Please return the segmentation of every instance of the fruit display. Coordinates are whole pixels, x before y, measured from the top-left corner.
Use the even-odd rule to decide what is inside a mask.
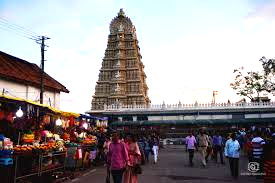
[[[27,133],[23,134],[22,139],[23,142],[26,143],[32,143],[34,141],[35,137],[35,135],[31,132],[33,131],[28,131]]]
[[[81,142],[84,144],[89,145],[96,144],[97,140],[96,136],[92,136],[90,135]]]
[[[59,151],[59,146],[56,144],[42,144],[38,146],[28,145],[17,145],[17,146],[13,148],[15,154],[24,154],[35,153],[39,153],[53,151]]]
[[[70,134],[66,133],[64,133],[63,136],[63,140],[66,141],[70,141]]]
[[[64,151],[65,149],[64,142],[65,141],[61,139],[56,141],[56,146],[57,146],[59,151]]]
[[[85,138],[82,143],[85,144],[93,144],[95,142],[91,139],[87,138]]]
[[[54,146],[55,145],[55,141],[51,139],[51,140],[48,141],[48,145],[50,146]]]

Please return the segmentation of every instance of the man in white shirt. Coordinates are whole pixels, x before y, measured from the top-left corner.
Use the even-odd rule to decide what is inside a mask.
[[[225,155],[228,159],[229,158],[230,169],[231,171],[231,175],[236,179],[238,178],[239,166],[240,149],[240,145],[238,141],[236,139],[236,135],[237,134],[233,133],[231,134],[231,138],[226,141],[225,146]]]
[[[186,137],[186,149],[188,150],[189,154],[189,166],[193,167],[191,166],[193,166],[193,162],[194,152],[196,148],[196,141],[195,137],[194,137],[192,132],[190,132],[189,136]]]

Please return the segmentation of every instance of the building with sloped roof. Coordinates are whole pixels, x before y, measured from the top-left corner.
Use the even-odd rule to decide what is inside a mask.
[[[40,95],[41,73],[41,69],[35,64],[8,54],[0,51],[0,89],[2,95],[9,95],[15,97],[23,98],[31,101],[40,102]],[[60,108],[60,93],[62,92],[69,93],[69,91],[66,87],[44,72],[44,99],[43,104],[46,104],[56,108]]]

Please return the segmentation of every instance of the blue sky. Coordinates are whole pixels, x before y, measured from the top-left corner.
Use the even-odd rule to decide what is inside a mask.
[[[121,7],[125,10],[126,15],[130,17],[136,28],[149,88],[149,96],[153,104],[165,102],[170,104],[180,102],[185,103],[192,103],[196,100],[200,103],[211,102],[213,89],[219,91],[216,102],[236,101],[240,99],[228,85],[234,80],[233,69],[243,66],[248,70],[258,70],[262,67],[258,59],[263,56],[270,58],[275,58],[274,44],[275,38],[275,2],[271,0],[254,1],[250,0],[168,0],[119,0],[27,0],[0,0],[0,17],[6,19],[11,23],[25,27],[40,35],[51,37],[47,42],[46,60],[45,67],[46,72],[63,84],[70,90],[70,94],[61,94],[61,109],[69,111],[82,112],[89,110],[92,97],[106,47],[109,30],[109,24]],[[0,24],[0,50],[40,65],[40,46],[32,40],[22,37],[11,31],[4,31]]]

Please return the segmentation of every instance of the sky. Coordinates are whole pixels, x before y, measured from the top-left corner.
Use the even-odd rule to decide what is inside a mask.
[[[39,35],[50,37],[46,42],[48,46],[45,55],[45,71],[54,78],[71,90],[69,94],[61,93],[61,110],[83,113],[91,109],[91,102],[99,72],[107,45],[109,30],[109,24],[122,7],[135,26],[147,79],[147,84],[149,88],[149,98],[153,104],[175,104],[179,102],[186,104],[195,103],[211,103],[213,91],[218,91],[215,102],[235,102],[241,99],[229,85],[234,81],[233,69],[243,67],[249,71],[261,70],[261,64],[258,60],[263,56],[274,59],[275,55],[274,43],[275,39],[275,1],[269,0],[255,1],[251,0],[151,0],[25,0],[0,0],[0,17],[6,20],[11,24],[19,25]],[[40,47],[35,41],[21,36],[13,31],[6,31],[0,23],[0,50],[33,63],[40,65]]]

